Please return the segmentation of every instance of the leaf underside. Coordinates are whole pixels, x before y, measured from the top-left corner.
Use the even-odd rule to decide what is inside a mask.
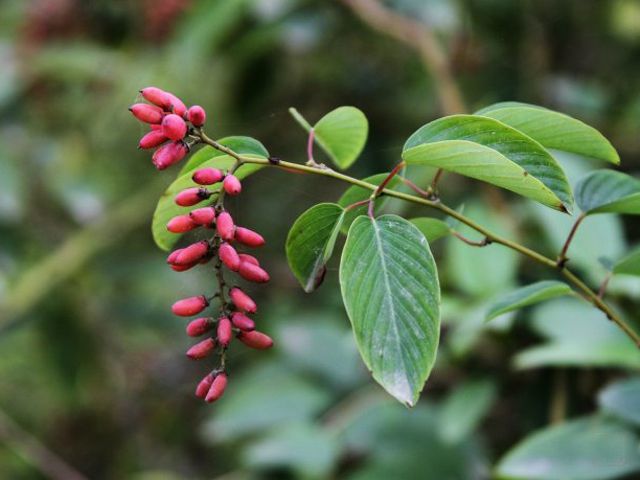
[[[523,307],[561,296],[572,295],[572,289],[565,283],[558,281],[541,281],[518,289],[500,297],[491,305],[486,315],[487,321],[505,313],[523,308]]]
[[[640,181],[635,178],[618,171],[608,170],[597,170],[582,178],[576,186],[576,201],[581,210],[587,214],[606,213],[635,214],[640,214]]]

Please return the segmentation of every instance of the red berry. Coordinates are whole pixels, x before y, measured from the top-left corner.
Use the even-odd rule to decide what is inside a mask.
[[[198,397],[204,399],[210,388],[214,380],[214,374],[210,373],[204,377],[199,383],[194,394]]]
[[[173,264],[169,266],[171,269],[177,272],[183,272],[188,270],[192,268],[198,264],[198,262],[194,263],[185,265],[177,265]]]
[[[255,313],[257,310],[257,306],[253,299],[250,297],[238,287],[232,287],[229,293],[231,300],[235,306],[239,309],[244,311],[248,313]]]
[[[240,260],[244,262],[252,263],[253,265],[260,266],[258,259],[251,255],[242,253],[239,256]]]
[[[265,270],[258,266],[248,262],[241,262],[239,267],[238,272],[243,278],[249,281],[259,283],[264,283],[269,282],[270,278],[268,274]]]
[[[214,324],[211,318],[207,317],[203,317],[192,320],[186,327],[186,332],[188,336],[195,337],[200,336],[207,332],[211,330]]]
[[[244,331],[251,331],[255,329],[255,323],[252,319],[240,312],[234,312],[231,317],[232,324],[237,328]]]
[[[162,109],[156,106],[143,103],[138,103],[129,107],[129,109],[134,116],[139,120],[146,123],[155,124],[159,124],[162,120],[164,115]]]
[[[139,143],[138,148],[143,149],[147,149],[154,148],[162,144],[169,139],[159,130],[151,130],[140,139]]]
[[[205,168],[197,170],[193,175],[192,178],[194,182],[203,185],[211,185],[216,183],[223,179],[224,175],[222,171],[218,169],[210,168]]]
[[[180,300],[179,300],[172,305],[172,311],[175,315],[182,316],[190,316],[195,315],[199,313],[205,309],[209,304],[206,298],[202,295],[185,298]]]
[[[197,204],[209,198],[213,194],[206,189],[197,187],[191,187],[193,188],[188,188],[178,193],[175,198],[175,203],[180,206],[192,206]]]
[[[224,211],[219,214],[216,223],[217,232],[222,239],[228,241],[234,238],[235,225],[233,220],[231,216],[228,212]]]
[[[227,377],[225,373],[219,373],[214,379],[210,388],[205,398],[205,402],[211,403],[219,399],[223,395],[227,385]]]
[[[187,130],[187,126],[183,119],[179,116],[175,114],[168,114],[163,118],[162,123],[162,133],[167,137],[175,141],[182,140],[186,134]]]
[[[204,207],[193,210],[189,213],[189,217],[195,224],[209,226],[214,222],[216,214],[214,207]]]
[[[161,108],[165,110],[169,110],[171,103],[171,98],[169,94],[159,88],[155,87],[146,87],[139,91],[143,97],[148,101]]]
[[[185,265],[199,262],[209,251],[209,244],[207,241],[203,240],[198,242],[194,243],[183,249],[176,257],[173,263],[177,265]]]
[[[219,319],[217,330],[217,339],[220,344],[224,347],[228,346],[232,338],[232,326],[231,322],[228,318],[224,317]]]
[[[177,97],[171,93],[167,92],[167,97],[168,95],[170,105],[169,108],[175,114],[183,118],[186,113],[187,109],[184,103]]]
[[[215,342],[213,338],[208,338],[192,346],[186,353],[188,357],[195,360],[205,358],[214,350],[215,346]]]
[[[180,215],[172,218],[167,224],[167,230],[173,233],[184,233],[198,227],[198,224],[192,220],[192,218],[188,215]]]
[[[229,174],[225,176],[223,183],[223,187],[226,193],[233,196],[237,195],[241,193],[242,187],[240,182],[236,176]]]
[[[222,243],[219,248],[218,254],[220,258],[226,267],[233,271],[238,271],[241,262],[238,254],[234,248],[230,244],[226,243]]]
[[[255,331],[247,331],[249,332],[242,331],[238,336],[239,340],[243,342],[246,345],[252,348],[261,350],[270,348],[273,344],[273,340],[267,335],[263,333],[253,330]]]
[[[259,247],[265,244],[265,241],[263,237],[257,233],[249,229],[242,227],[237,227],[234,236],[237,241],[247,246],[252,247]]]
[[[196,127],[200,127],[205,123],[206,119],[206,111],[200,106],[196,105],[189,108],[187,112],[187,116],[189,121]]]
[[[185,143],[181,141],[177,141],[162,146],[155,151],[152,157],[152,161],[158,170],[162,170],[165,169],[181,160],[189,151],[189,149]]]

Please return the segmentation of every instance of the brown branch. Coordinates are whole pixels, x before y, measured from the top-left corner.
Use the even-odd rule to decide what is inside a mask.
[[[417,51],[424,65],[433,77],[442,110],[447,115],[465,112],[466,110],[462,95],[453,75],[447,58],[439,42],[433,32],[424,24],[398,14],[383,5],[377,0],[342,0],[358,17],[372,28],[397,40]]]

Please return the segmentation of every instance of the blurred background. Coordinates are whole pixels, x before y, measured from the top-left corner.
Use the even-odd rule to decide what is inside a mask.
[[[239,222],[263,233],[269,243],[260,253],[273,279],[268,287],[251,289],[261,306],[256,322],[277,341],[274,350],[255,354],[241,348],[231,351],[228,394],[214,406],[193,397],[193,388],[208,366],[186,360],[185,321],[170,315],[169,305],[180,297],[198,293],[211,279],[204,270],[180,274],[167,269],[164,253],[153,244],[149,227],[155,203],[177,171],[157,172],[136,145],[144,130],[126,110],[142,87],[155,84],[207,109],[209,136],[250,135],[262,141],[272,154],[291,161],[305,161],[306,134],[288,117],[287,108],[295,105],[312,123],[338,105],[356,105],[369,117],[370,133],[365,153],[349,173],[363,177],[388,170],[397,162],[403,141],[419,126],[443,114],[474,110],[503,99],[531,102],[569,113],[600,129],[621,153],[623,172],[640,171],[640,2],[629,0],[595,1],[421,0],[368,1],[240,0],[0,0],[0,479],[115,479],[243,478],[489,479],[494,463],[530,433],[563,420],[593,414],[600,389],[640,368],[638,351],[604,319],[576,300],[558,300],[484,324],[487,302],[512,287],[549,277],[549,272],[496,245],[477,250],[451,238],[432,244],[443,287],[444,326],[438,361],[418,406],[410,411],[391,400],[371,379],[359,359],[340,298],[335,257],[322,288],[312,295],[304,294],[287,268],[283,244],[295,217],[319,200],[335,201],[345,188],[337,182],[267,170],[246,180],[242,199],[232,199],[230,207]],[[448,174],[440,185],[445,199],[476,220],[551,255],[558,251],[573,219],[482,184]],[[617,259],[640,238],[638,220],[601,214],[585,221],[570,254],[574,266],[596,287],[606,273],[597,258]],[[640,285],[636,277],[619,277],[610,283],[610,301],[632,321],[639,321]],[[560,159],[572,181],[602,163],[565,155]],[[389,201],[386,209],[410,216],[433,214]],[[413,177],[425,185],[433,172],[416,170]]]

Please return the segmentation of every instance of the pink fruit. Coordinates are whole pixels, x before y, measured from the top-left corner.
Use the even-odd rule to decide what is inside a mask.
[[[185,265],[177,265],[173,264],[169,266],[171,269],[177,272],[183,272],[188,270],[196,266],[199,262],[194,263]]]
[[[196,105],[189,108],[187,112],[187,117],[190,122],[196,127],[200,127],[205,123],[206,119],[206,111],[200,106]]]
[[[171,98],[169,94],[159,88],[155,87],[146,87],[139,91],[145,99],[150,102],[164,110],[169,110],[171,103]]]
[[[207,241],[203,240],[192,244],[182,249],[180,253],[174,259],[173,263],[177,265],[185,265],[199,262],[204,256],[208,254],[210,246]]]
[[[241,261],[246,262],[254,264],[252,265],[260,266],[258,259],[251,255],[242,253],[243,254],[239,254],[239,257]]]
[[[194,394],[198,397],[204,399],[210,388],[214,380],[214,374],[210,373],[204,377],[199,383]]]
[[[200,336],[209,331],[213,328],[213,322],[211,318],[207,317],[203,317],[192,320],[186,327],[186,332],[188,336],[195,337]]]
[[[224,317],[219,319],[217,330],[217,339],[220,344],[224,347],[228,346],[232,338],[232,326],[231,322],[228,318]]]
[[[175,198],[175,203],[180,206],[192,206],[197,204],[209,198],[213,194],[206,189],[197,187],[191,187],[193,188],[188,188],[178,193]]]
[[[228,241],[234,238],[235,225],[233,219],[229,213],[224,211],[219,214],[216,223],[217,232],[222,239]]]
[[[156,106],[143,103],[138,103],[129,107],[129,109],[134,116],[139,120],[143,122],[153,124],[157,124],[161,122],[163,118],[163,113],[162,109]]]
[[[231,317],[232,324],[237,328],[244,331],[251,331],[255,329],[255,323],[252,319],[240,312],[234,312]]]
[[[248,262],[241,262],[239,267],[238,272],[243,278],[249,281],[257,283],[264,283],[269,282],[270,278],[268,274],[265,270],[258,266]]]
[[[241,193],[242,187],[240,181],[233,175],[229,174],[225,176],[223,183],[223,188],[227,194],[233,196],[237,195]]]
[[[190,218],[195,224],[209,226],[214,222],[216,214],[214,207],[204,207],[193,210],[189,214]]]
[[[203,185],[211,185],[216,183],[220,181],[224,178],[224,174],[221,170],[212,168],[205,168],[197,170],[193,175],[192,178],[194,182]]]
[[[172,305],[172,311],[175,315],[182,316],[190,316],[195,315],[199,313],[205,309],[209,304],[206,298],[202,295],[185,298],[180,300],[179,300]]]
[[[248,346],[255,349],[267,349],[273,346],[273,340],[267,335],[263,333],[253,330],[255,331],[249,331],[247,332],[243,331],[238,335],[238,339]]]
[[[162,146],[155,151],[152,157],[152,161],[158,170],[163,170],[176,163],[186,156],[189,151],[189,149],[185,143],[181,141],[177,141]]]
[[[139,143],[138,148],[143,149],[148,149],[157,147],[169,139],[159,130],[151,130],[140,139]]]
[[[189,215],[180,215],[172,218],[167,224],[167,230],[173,233],[184,233],[198,227],[198,223],[194,222]]]
[[[179,98],[172,94],[168,92],[166,92],[169,99],[170,104],[169,108],[172,112],[181,117],[185,117],[184,116],[187,110],[185,105]]]
[[[182,140],[185,136],[187,132],[187,128],[186,124],[183,119],[179,116],[175,114],[167,114],[162,120],[162,133],[167,137],[175,141]]]
[[[192,346],[186,353],[188,357],[195,360],[205,358],[214,350],[215,346],[215,342],[213,338],[208,338]]]
[[[229,293],[231,300],[235,306],[239,309],[244,311],[248,313],[255,313],[257,310],[257,306],[253,299],[250,297],[238,287],[232,287]]]
[[[227,377],[225,373],[219,373],[214,379],[210,388],[205,398],[205,402],[211,403],[219,399],[223,395],[227,385]]]
[[[257,233],[249,229],[242,227],[236,227],[235,234],[234,236],[237,241],[247,246],[252,247],[259,247],[265,244],[265,241],[263,237]]]
[[[222,243],[219,248],[218,254],[221,260],[227,268],[233,271],[238,271],[241,262],[238,254],[234,248],[230,244],[226,243]]]

